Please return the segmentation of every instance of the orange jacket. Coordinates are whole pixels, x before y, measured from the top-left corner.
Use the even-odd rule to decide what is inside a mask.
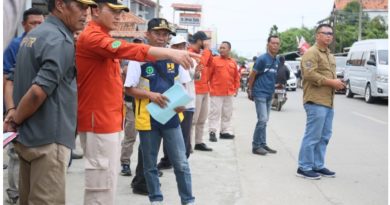
[[[147,54],[150,46],[142,44],[134,44],[112,38],[106,30],[93,21],[91,21],[80,35],[76,45],[77,84],[78,88],[78,131],[84,132],[107,133],[118,132],[122,130],[123,118],[123,95],[122,91],[123,85],[120,72],[120,66],[118,58],[123,59],[128,59],[140,61],[151,60],[155,60]]]
[[[240,85],[240,76],[237,69],[237,65],[235,61],[231,58],[223,58],[219,56],[213,58],[212,66],[210,68],[210,96],[226,96],[235,95]]]
[[[209,68],[211,65],[213,57],[211,51],[208,49],[204,49],[199,64],[203,65],[203,69],[201,72],[201,79],[199,80],[195,80],[195,90],[196,94],[205,94],[209,92]],[[195,49],[190,48],[188,50],[195,53],[201,53],[198,51],[193,50]]]

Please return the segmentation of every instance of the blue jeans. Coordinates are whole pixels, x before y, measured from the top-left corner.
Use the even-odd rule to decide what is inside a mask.
[[[147,131],[139,131],[140,137],[140,141],[142,150],[144,167],[144,173],[149,193],[149,201],[163,201],[163,197],[160,189],[160,185],[156,163],[160,145],[162,139],[168,153],[169,158],[173,166],[179,193],[182,204],[186,204],[194,201],[195,199],[192,194],[192,186],[190,168],[186,156],[186,152],[182,132],[180,126],[176,128],[163,129]]]
[[[324,161],[327,145],[331,137],[332,133],[332,124],[334,113],[334,109],[320,105],[314,104],[305,104],[304,107],[306,112],[307,118],[306,127],[299,154],[299,159],[298,164],[300,169],[304,171],[313,170],[318,170],[324,168]]]
[[[266,146],[266,131],[267,121],[268,123],[271,108],[271,104],[272,98],[268,99],[267,98],[255,97],[254,99],[256,108],[257,116],[258,121],[257,122],[253,136],[252,148],[255,149]]]

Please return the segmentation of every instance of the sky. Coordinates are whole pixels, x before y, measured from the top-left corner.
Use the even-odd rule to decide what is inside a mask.
[[[282,32],[290,28],[299,27],[303,25],[310,28],[316,26],[317,22],[329,16],[333,6],[334,0],[271,0],[267,1],[261,0],[241,0],[237,1],[229,0],[160,0],[160,3],[163,7],[161,11],[163,17],[171,21],[173,20],[173,14],[172,3],[202,4],[202,23],[201,27],[204,29],[216,27],[217,31],[217,39],[218,43],[225,40],[230,41],[232,45],[232,49],[236,51],[239,55],[249,58],[265,52],[266,42],[270,29],[274,25],[278,26],[278,31]],[[178,17],[175,17],[175,23],[178,23]]]

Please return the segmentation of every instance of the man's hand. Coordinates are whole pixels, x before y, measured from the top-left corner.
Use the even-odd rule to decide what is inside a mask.
[[[185,111],[185,107],[184,106],[181,106],[177,107],[174,109],[176,113],[184,112]]]
[[[16,109],[12,109],[10,110],[9,110],[4,120],[3,125],[3,132],[16,132],[16,128],[12,126],[12,123],[10,122],[14,120],[15,110]]]
[[[339,79],[332,79],[331,81],[333,82],[331,83],[333,88],[337,90],[340,90],[345,88],[345,86],[344,82]]]
[[[153,102],[157,104],[162,108],[166,107],[168,102],[169,102],[168,98],[160,93],[152,92],[150,92],[148,98],[149,96],[149,99]]]
[[[252,101],[253,101],[252,90],[251,89],[247,89],[248,99]]]
[[[194,67],[194,63],[192,59],[192,58],[199,59],[201,56],[198,54],[182,50],[174,50],[172,49],[169,56],[170,56],[169,58],[174,62],[182,65],[185,69],[189,69],[193,67]]]

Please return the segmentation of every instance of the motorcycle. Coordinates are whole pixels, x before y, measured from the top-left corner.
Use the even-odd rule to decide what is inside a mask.
[[[277,84],[275,87],[275,92],[273,96],[272,103],[271,102],[272,107],[276,109],[277,111],[281,111],[282,106],[284,105],[287,100],[286,91],[285,86],[281,85],[282,84]]]
[[[249,75],[249,72],[242,72],[241,74],[240,83],[241,91],[245,92],[247,88]]]

